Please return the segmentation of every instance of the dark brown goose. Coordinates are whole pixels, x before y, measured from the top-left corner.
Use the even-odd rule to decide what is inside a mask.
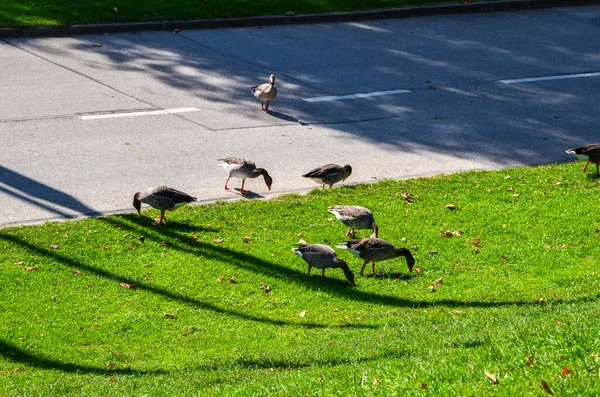
[[[372,262],[372,274],[376,273],[374,272],[375,262],[383,261],[395,258],[403,255],[406,259],[409,270],[411,273],[415,262],[415,259],[408,249],[404,248],[395,248],[392,244],[385,240],[377,238],[369,238],[367,239],[357,239],[340,243],[337,248],[347,249],[348,251],[364,260],[360,273],[362,276],[367,262]]]
[[[228,191],[232,190],[228,186],[229,180],[233,177],[242,179],[242,184],[240,192],[243,196],[244,192],[244,186],[246,178],[255,178],[262,175],[269,190],[271,190],[271,186],[273,182],[272,178],[265,169],[256,167],[255,163],[240,157],[230,157],[218,160],[226,171],[228,172],[228,177],[225,183],[224,190]]]
[[[346,237],[355,238],[355,230],[368,229],[374,230],[371,237],[378,237],[378,227],[370,210],[361,206],[349,206],[337,205],[332,208],[328,208],[328,212],[334,214],[337,219],[348,227],[346,234]]]
[[[310,276],[311,269],[314,267],[322,269],[322,278],[324,278],[325,268],[341,268],[345,276],[352,286],[355,286],[354,279],[354,273],[349,268],[345,261],[338,258],[334,250],[326,245],[316,244],[300,244],[297,248],[293,248],[292,251],[302,258],[308,265],[308,276]]]
[[[140,215],[141,213],[141,203],[147,204],[156,209],[160,209],[161,213],[160,221],[152,224],[159,225],[163,225],[165,220],[165,211],[169,210],[174,210],[186,204],[197,200],[197,198],[172,188],[165,186],[159,186],[157,187],[150,187],[145,191],[135,193],[133,200],[133,205]]]
[[[587,161],[586,162],[582,170],[585,174],[588,164],[591,162],[596,164],[596,176],[599,176],[600,150],[600,144],[591,144],[577,148],[565,150],[569,154],[573,154],[581,160]]]
[[[321,184],[323,190],[326,184],[332,187],[336,183],[342,181],[342,182],[351,175],[352,171],[352,167],[349,165],[342,166],[335,164],[327,164],[316,168],[301,176],[311,179],[317,183]]]
[[[275,86],[275,75],[271,74],[269,78],[269,82],[259,85],[252,87],[252,91],[254,95],[261,103],[261,108],[264,113],[268,113],[269,104],[277,95],[277,89]]]

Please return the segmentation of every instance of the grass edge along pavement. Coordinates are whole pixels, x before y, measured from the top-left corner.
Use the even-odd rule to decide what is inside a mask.
[[[435,5],[361,11],[333,12],[302,14],[252,16],[239,18],[214,18],[183,20],[145,21],[106,23],[71,24],[67,26],[55,26],[51,27],[37,26],[10,26],[0,27],[0,37],[36,36],[58,36],[82,34],[106,34],[124,32],[149,31],[199,29],[257,26],[284,25],[291,24],[341,22],[381,19],[391,19],[426,16],[468,13],[480,13],[538,9],[556,7],[599,4],[600,0],[520,0],[502,1],[495,1],[454,4],[445,2]]]
[[[460,173],[426,178],[348,186],[260,201],[249,200],[185,207],[171,214],[164,228],[150,226],[155,211],[33,226],[0,229],[0,380],[0,395],[199,395],[318,394],[327,395],[418,394],[426,391],[447,395],[541,395],[545,389],[569,395],[597,395],[600,391],[600,340],[597,259],[600,255],[599,179],[581,172],[579,163]],[[371,208],[379,225],[381,237],[413,251],[420,271],[409,274],[402,258],[376,264],[377,276],[356,277],[357,288],[350,288],[341,271],[328,268],[322,281],[319,273],[306,277],[307,265],[290,250],[299,239],[332,246],[344,240],[345,226],[331,218],[326,207],[336,204],[356,204]],[[337,251],[356,274],[362,262],[345,252]]]

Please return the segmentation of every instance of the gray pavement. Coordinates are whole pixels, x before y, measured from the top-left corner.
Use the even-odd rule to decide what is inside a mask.
[[[222,189],[226,176],[215,160],[227,156],[245,156],[274,176],[273,192],[268,192],[262,180],[249,180],[246,187],[264,197],[317,187],[299,175],[318,165],[330,162],[353,165],[350,183],[431,175],[471,169],[490,169],[567,160],[566,148],[597,141],[600,76],[504,85],[500,80],[600,72],[600,5],[515,12],[440,16],[393,20],[187,31],[179,33],[159,32],[43,38],[0,39],[0,202],[4,211],[0,226],[130,211],[133,192],[164,183],[209,201],[239,197]],[[269,74],[275,72],[280,96],[271,104],[271,115],[263,114],[248,87],[266,81]],[[197,111],[177,114],[85,120],[80,116],[194,107]],[[409,93],[348,100],[306,102],[305,98],[362,93],[401,89]]]

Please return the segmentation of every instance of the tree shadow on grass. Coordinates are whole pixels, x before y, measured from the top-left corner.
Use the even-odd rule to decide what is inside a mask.
[[[363,302],[393,307],[420,308],[427,308],[444,306],[450,308],[491,308],[517,306],[536,306],[545,304],[544,302],[534,301],[478,301],[443,299],[439,300],[413,300],[391,295],[382,295],[366,292],[360,290],[360,276],[357,280],[359,288],[349,288],[347,281],[329,278],[315,282],[313,277],[307,278],[305,273],[261,258],[250,254],[233,250],[227,247],[193,240],[179,234],[176,229],[161,228],[154,230],[160,233],[160,238],[169,237],[169,248],[178,250],[236,266],[243,269],[287,282],[297,284],[327,292],[333,296],[342,297],[346,300]],[[567,300],[555,299],[553,303],[570,303],[594,300],[598,296]],[[414,276],[401,273],[402,278],[414,278]],[[395,271],[391,276],[395,278]]]
[[[0,339],[0,356],[11,362],[18,363],[41,369],[55,369],[63,372],[83,374],[143,375],[152,374],[163,374],[167,371],[159,370],[140,370],[125,368],[115,368],[97,367],[72,363],[64,362],[47,358],[39,354],[35,355],[7,341]]]
[[[79,270],[83,269],[87,272],[108,279],[114,280],[120,283],[134,284],[138,290],[144,291],[190,305],[194,307],[212,311],[221,314],[261,323],[282,326],[297,326],[315,328],[375,328],[375,326],[355,324],[345,324],[337,325],[323,324],[311,322],[296,322],[272,319],[267,317],[258,316],[231,309],[226,309],[210,302],[180,294],[161,287],[138,283],[134,279],[116,274],[109,271],[97,268],[71,258],[56,251],[42,248],[14,236],[6,234],[1,234],[0,239],[17,244],[31,252],[50,258],[66,266]]]

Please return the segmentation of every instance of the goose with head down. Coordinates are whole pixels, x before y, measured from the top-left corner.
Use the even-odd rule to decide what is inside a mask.
[[[342,181],[342,182],[351,175],[352,171],[352,167],[349,165],[342,166],[335,164],[327,164],[316,168],[301,176],[311,179],[322,186],[322,189],[324,189],[326,184],[330,186],[330,188],[336,183]]]
[[[174,210],[186,204],[197,200],[197,198],[189,195],[181,191],[165,186],[160,186],[156,187],[151,187],[144,191],[135,193],[133,200],[133,205],[140,215],[141,213],[141,203],[147,204],[156,209],[161,210],[161,216],[159,222],[154,222],[155,225],[163,225],[165,220],[165,211],[170,210],[168,211]]]
[[[246,178],[255,178],[262,175],[269,190],[271,190],[271,186],[273,182],[272,178],[265,169],[256,167],[255,163],[240,157],[230,157],[218,160],[226,171],[228,172],[228,177],[225,183],[224,190],[228,191],[232,190],[228,186],[229,180],[233,177],[242,179],[242,184],[240,192],[243,196],[244,192],[244,186]]]
[[[348,227],[346,234],[346,237],[355,238],[356,233],[355,230],[368,229],[374,230],[371,237],[378,237],[378,227],[370,210],[361,206],[352,206],[336,205],[333,207],[328,209],[328,212],[334,214],[337,219]]]
[[[354,279],[354,273],[349,268],[346,262],[338,258],[334,250],[328,246],[320,244],[299,244],[297,248],[293,248],[292,251],[302,258],[308,265],[308,272],[307,276],[310,276],[310,273],[313,266],[322,270],[322,279],[324,278],[325,268],[341,268],[345,276],[352,286],[355,286]]]
[[[345,249],[364,260],[363,264],[360,271],[360,275],[363,275],[365,267],[368,262],[372,262],[372,274],[375,274],[375,262],[383,261],[395,258],[403,255],[406,259],[409,271],[411,273],[415,262],[414,257],[408,249],[404,248],[395,248],[392,244],[385,240],[377,238],[369,238],[367,239],[357,239],[340,243],[337,248]]]

